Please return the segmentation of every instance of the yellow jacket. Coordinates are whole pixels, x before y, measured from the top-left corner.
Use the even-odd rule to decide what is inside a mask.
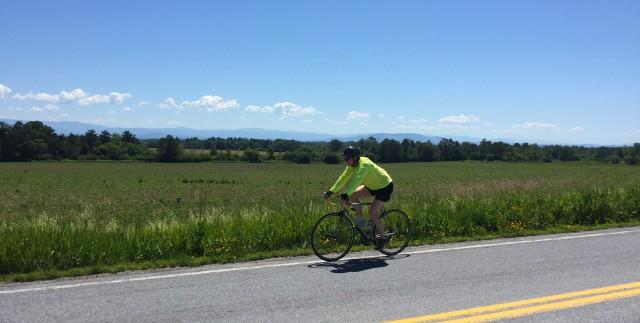
[[[333,193],[338,193],[349,180],[351,180],[345,190],[345,193],[350,196],[355,190],[359,186],[363,184],[368,188],[372,190],[377,190],[383,188],[392,182],[392,179],[388,173],[382,168],[366,157],[360,157],[356,167],[348,166],[329,190]]]

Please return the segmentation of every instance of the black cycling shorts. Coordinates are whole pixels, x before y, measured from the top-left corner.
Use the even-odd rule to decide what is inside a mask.
[[[378,190],[373,190],[367,187],[366,186],[367,189],[374,198],[383,202],[387,202],[390,200],[392,192],[393,192],[393,181],[386,186]]]

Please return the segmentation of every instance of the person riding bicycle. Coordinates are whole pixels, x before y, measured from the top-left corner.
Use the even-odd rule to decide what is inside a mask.
[[[344,151],[344,157],[347,167],[330,189],[324,193],[325,198],[329,198],[333,194],[340,192],[347,182],[349,182],[341,196],[342,203],[357,203],[352,205],[361,221],[363,216],[362,208],[360,204],[360,198],[373,196],[374,200],[369,209],[369,218],[376,227],[376,249],[379,250],[383,248],[388,239],[385,234],[383,223],[380,220],[380,212],[385,203],[390,200],[393,189],[392,177],[382,168],[366,157],[361,157],[359,149],[350,145]]]

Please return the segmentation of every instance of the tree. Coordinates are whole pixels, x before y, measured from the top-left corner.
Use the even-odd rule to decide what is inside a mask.
[[[157,160],[161,162],[176,162],[182,157],[183,153],[183,149],[178,139],[168,134],[165,138],[160,139],[158,149]]]
[[[462,152],[460,144],[458,142],[451,139],[445,139],[443,138],[438,145],[438,152],[441,160],[448,161],[454,161],[461,160],[465,159]]]
[[[106,130],[104,130],[99,134],[98,139],[98,145],[103,145],[109,143],[111,140],[111,134]]]
[[[127,130],[126,130],[122,133],[122,137],[121,139],[123,143],[134,144],[138,144],[139,142],[137,138],[132,133]]]
[[[371,153],[369,154],[375,155],[379,154],[379,144],[376,138],[372,136],[371,136],[366,139],[360,139],[356,144],[356,145],[361,151],[364,156],[367,153]]]
[[[392,139],[384,139],[380,144],[379,153],[381,162],[401,162],[403,157],[403,148],[401,144],[397,141]]]
[[[563,161],[575,161],[579,159],[575,151],[572,147],[556,145],[552,147],[552,151],[551,154],[553,158]],[[620,161],[623,157],[619,157]]]
[[[415,143],[413,140],[405,139],[404,139],[401,144],[403,152],[402,155],[402,161],[414,161],[417,159],[416,154],[417,156]]]
[[[9,146],[8,139],[9,141],[9,131],[11,130],[11,126],[10,126],[4,122],[0,121],[0,161],[4,161],[5,157],[3,155],[3,151],[8,152]]]
[[[81,154],[85,155],[93,153],[97,144],[98,140],[97,134],[96,134],[95,130],[91,129],[86,132],[83,139],[84,144],[82,149]]]
[[[329,142],[329,148],[331,152],[338,152],[342,150],[343,148],[343,144],[340,140],[336,139],[334,139]]]
[[[8,130],[6,138],[7,143],[3,153],[5,160],[22,161],[27,161],[37,159],[46,159],[48,151],[48,143],[51,137],[55,136],[54,130],[38,121],[31,121],[24,123],[18,121]]]
[[[431,143],[431,141],[426,142],[428,143],[417,142],[416,144],[416,148],[418,161],[425,162],[430,162],[435,160],[436,150],[435,146]]]

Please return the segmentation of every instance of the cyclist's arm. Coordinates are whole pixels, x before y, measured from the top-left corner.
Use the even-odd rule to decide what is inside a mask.
[[[370,164],[363,164],[362,167],[358,167],[358,169],[353,179],[349,184],[345,190],[345,193],[350,196],[364,181],[364,179],[370,171],[372,168]]]
[[[353,171],[352,167],[347,166],[346,168],[340,176],[335,183],[330,189],[330,191],[335,194],[339,192],[343,187],[352,175],[354,171]]]

